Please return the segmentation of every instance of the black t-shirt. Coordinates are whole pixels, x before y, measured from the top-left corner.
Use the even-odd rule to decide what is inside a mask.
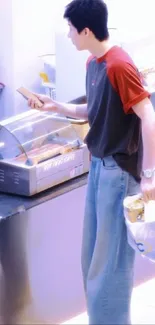
[[[138,180],[140,180],[140,176],[142,165],[142,146],[141,121],[133,111],[132,106],[138,103],[150,95],[144,88],[141,81],[140,75],[132,60],[126,52],[121,48],[117,46],[114,46],[102,57],[98,59],[91,57],[88,61],[87,66],[86,85],[86,89],[88,108],[88,118],[90,129],[86,138],[85,141],[91,154],[96,157],[103,159],[105,157],[112,155],[120,167],[128,172]]]

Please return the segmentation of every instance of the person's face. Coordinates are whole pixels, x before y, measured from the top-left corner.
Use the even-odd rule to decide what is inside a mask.
[[[83,50],[87,50],[88,31],[89,30],[85,29],[80,33],[78,33],[77,29],[69,22],[68,21],[69,31],[68,36],[71,40],[73,44],[77,49],[77,50],[81,51]]]

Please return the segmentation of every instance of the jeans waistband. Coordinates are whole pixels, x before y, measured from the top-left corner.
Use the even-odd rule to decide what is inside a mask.
[[[107,156],[103,158],[99,158],[94,156],[91,156],[91,161],[97,161],[95,162],[99,161],[98,162],[104,161],[102,162],[106,161],[109,161],[114,159],[113,156]]]
[[[91,161],[97,162],[101,162],[103,159],[93,156],[91,156]]]
[[[114,156],[108,156],[101,159],[102,158],[98,158],[94,156],[92,156],[91,159],[92,162],[101,163],[101,161],[103,165],[106,166],[116,166],[117,164],[114,158],[112,157]]]

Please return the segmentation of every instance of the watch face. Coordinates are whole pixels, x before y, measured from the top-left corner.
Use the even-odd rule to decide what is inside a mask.
[[[147,178],[151,178],[152,176],[152,170],[146,170],[144,173],[145,177]]]

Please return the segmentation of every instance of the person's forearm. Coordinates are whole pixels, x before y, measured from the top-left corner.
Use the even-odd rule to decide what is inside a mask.
[[[143,170],[153,168],[155,168],[155,113],[153,112],[149,117],[143,120],[142,121],[142,129],[143,147]]]
[[[76,104],[66,103],[62,103],[55,101],[53,102],[56,104],[57,110],[58,113],[63,114],[66,116],[75,118],[79,119],[83,119],[87,120],[88,119],[87,108],[87,104]]]
[[[142,166],[143,172],[141,180],[141,191],[143,196],[144,202],[148,202],[151,200],[155,200],[155,175],[154,171],[155,167],[155,115],[154,108],[149,98],[147,97],[141,101],[137,104],[133,106],[133,109],[136,114],[141,120],[142,133],[143,145],[143,164]],[[148,170],[148,173],[145,172]]]
[[[153,106],[151,102],[148,98],[146,98],[134,106],[133,105],[133,109],[136,114],[141,120],[142,135],[143,145],[143,162],[142,166],[143,170],[155,168],[155,112]]]

